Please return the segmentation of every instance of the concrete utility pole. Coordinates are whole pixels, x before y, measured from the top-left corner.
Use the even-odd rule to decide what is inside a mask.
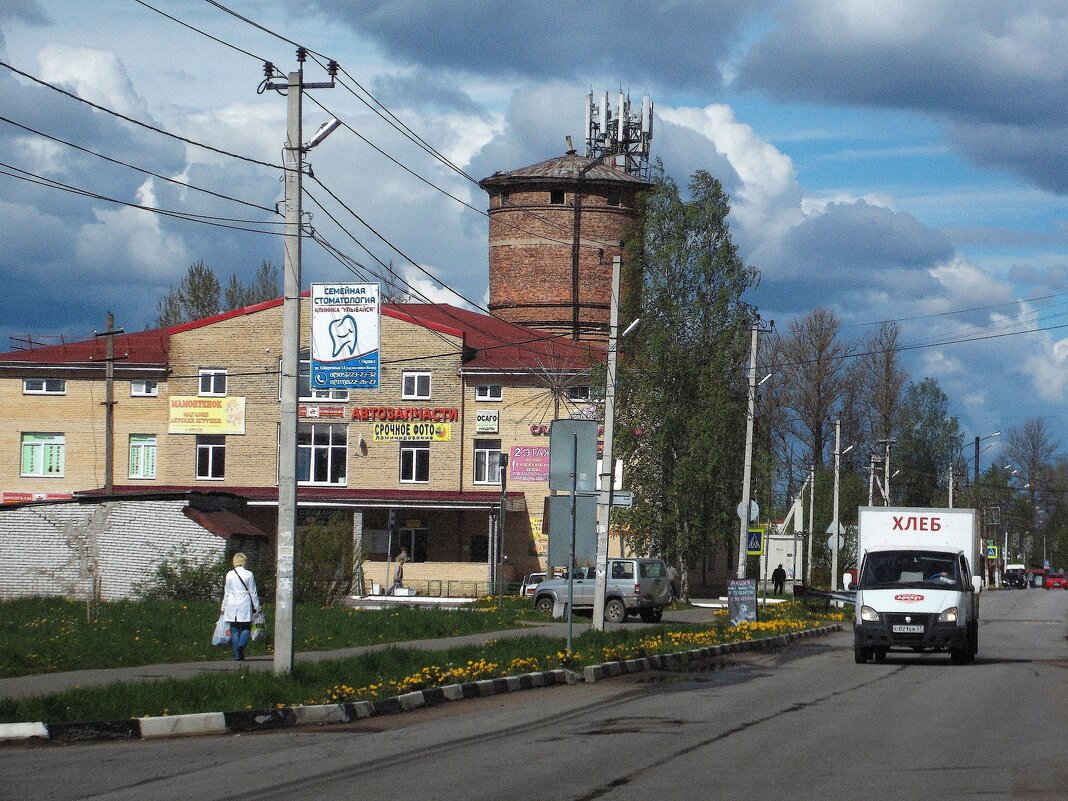
[[[840,469],[841,449],[840,444],[841,432],[841,424],[840,419],[835,419],[834,486],[832,520],[833,534],[832,560],[831,575],[831,591],[838,589],[838,563],[840,528],[839,513]]]
[[[809,482],[810,486],[809,501],[807,548],[807,558],[806,567],[805,586],[810,587],[812,583],[813,553],[814,511],[815,479],[814,463],[810,463],[809,472]]]
[[[306,59],[305,48],[297,48],[298,69],[288,74],[286,83],[270,83],[275,68],[269,63],[265,64],[266,88],[287,91],[287,142],[284,150],[285,214],[283,311],[279,461],[276,597],[273,668],[276,674],[291,672],[294,664],[293,648],[295,548],[297,497],[298,374],[299,370],[302,233],[301,229],[303,157],[306,148],[302,142],[302,93],[307,88],[333,88],[337,62],[330,62],[331,81],[327,83],[304,83],[303,64]]]
[[[766,329],[758,315],[753,322],[751,332],[751,348],[749,374],[748,404],[747,409],[745,454],[741,503],[738,562],[736,575],[738,579],[744,579],[746,574],[748,528],[750,521],[752,460],[757,382],[756,374],[759,334],[762,330],[770,330],[775,324],[771,321]]]
[[[600,477],[600,492],[597,511],[597,536],[596,573],[592,627],[596,630],[604,630],[604,612],[606,588],[609,530],[614,476],[614,403],[618,340],[618,300],[620,288],[621,257],[615,256],[613,261],[612,286],[610,304],[610,319],[608,347],[602,462]]]

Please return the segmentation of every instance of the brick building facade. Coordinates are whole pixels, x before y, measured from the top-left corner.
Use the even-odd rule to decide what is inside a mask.
[[[405,571],[406,584],[429,594],[473,594],[487,591],[489,545],[502,499],[499,453],[509,453],[501,577],[510,582],[544,566],[543,505],[547,496],[548,428],[552,419],[580,412],[588,403],[589,368],[600,357],[596,349],[449,305],[383,305],[381,317],[381,380],[378,390],[310,390],[307,352],[302,350],[298,446],[298,517],[341,511],[352,516],[354,535],[364,556],[363,591],[386,581],[386,562],[402,539],[413,559]],[[105,498],[105,365],[103,339],[0,354],[0,491],[6,504],[69,496],[98,503],[128,503],[136,498],[224,498],[230,512],[271,538],[276,528],[282,303],[280,299],[164,330],[116,335],[113,495]],[[224,407],[232,427],[185,434],[171,407]],[[404,440],[385,422],[414,420],[432,422]],[[310,341],[306,298],[301,343]],[[397,530],[387,531],[392,510]]]
[[[479,182],[489,196],[489,310],[503,319],[580,339],[606,341],[608,333],[613,258],[622,255],[621,241],[629,225],[636,220],[638,195],[652,185],[614,166],[569,151],[562,156],[519,169],[497,173]]]

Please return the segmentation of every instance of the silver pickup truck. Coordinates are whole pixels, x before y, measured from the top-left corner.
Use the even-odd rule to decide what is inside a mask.
[[[608,560],[604,616],[608,622],[622,622],[630,615],[639,615],[644,622],[655,622],[661,619],[664,607],[672,602],[672,589],[667,567],[663,560],[647,558],[613,558]],[[551,612],[558,601],[566,604],[568,598],[568,581],[565,577],[542,581],[534,590],[534,607],[541,612]],[[573,610],[578,611],[592,611],[596,581],[594,568],[578,568],[575,573],[573,585]]]

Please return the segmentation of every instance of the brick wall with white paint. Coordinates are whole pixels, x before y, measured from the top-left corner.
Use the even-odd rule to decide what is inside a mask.
[[[182,513],[187,501],[139,501],[88,505],[69,503],[45,504],[0,510],[0,599],[30,596],[62,596],[74,599],[88,598],[92,588],[92,564],[95,557],[100,569],[102,599],[110,601],[133,597],[136,583],[153,576],[160,562],[181,555],[195,562],[217,558],[224,553],[227,541],[198,525]]]

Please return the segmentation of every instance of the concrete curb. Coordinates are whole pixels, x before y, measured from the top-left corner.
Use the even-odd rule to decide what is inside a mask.
[[[450,702],[557,685],[590,682],[651,669],[687,669],[691,664],[729,653],[770,649],[784,646],[797,639],[842,631],[841,623],[815,629],[760,639],[590,666],[585,667],[582,678],[570,670],[558,669],[432,688],[374,701],[349,702],[337,704],[285,707],[276,709],[188,714],[109,721],[46,724],[41,722],[0,724],[0,743],[35,740],[63,743],[92,741],[149,739],[206,734],[235,734],[312,725],[344,724],[375,716],[405,712]]]
[[[692,663],[698,663],[724,654],[766,650],[787,645],[794,640],[838,632],[843,630],[842,624],[832,624],[815,629],[789,633],[755,640],[735,642],[667,654],[653,655],[641,658],[604,663],[585,667],[583,673],[583,681],[590,683],[626,674],[636,673],[652,669],[670,669],[687,670]]]
[[[114,740],[132,740],[208,734],[234,734],[311,725],[343,724],[378,715],[399,713],[449,702],[563,684],[576,684],[581,680],[573,671],[557,669],[426,689],[375,701],[289,707],[276,709],[205,713],[78,723],[16,723],[0,724],[0,743],[36,739],[59,743]]]

